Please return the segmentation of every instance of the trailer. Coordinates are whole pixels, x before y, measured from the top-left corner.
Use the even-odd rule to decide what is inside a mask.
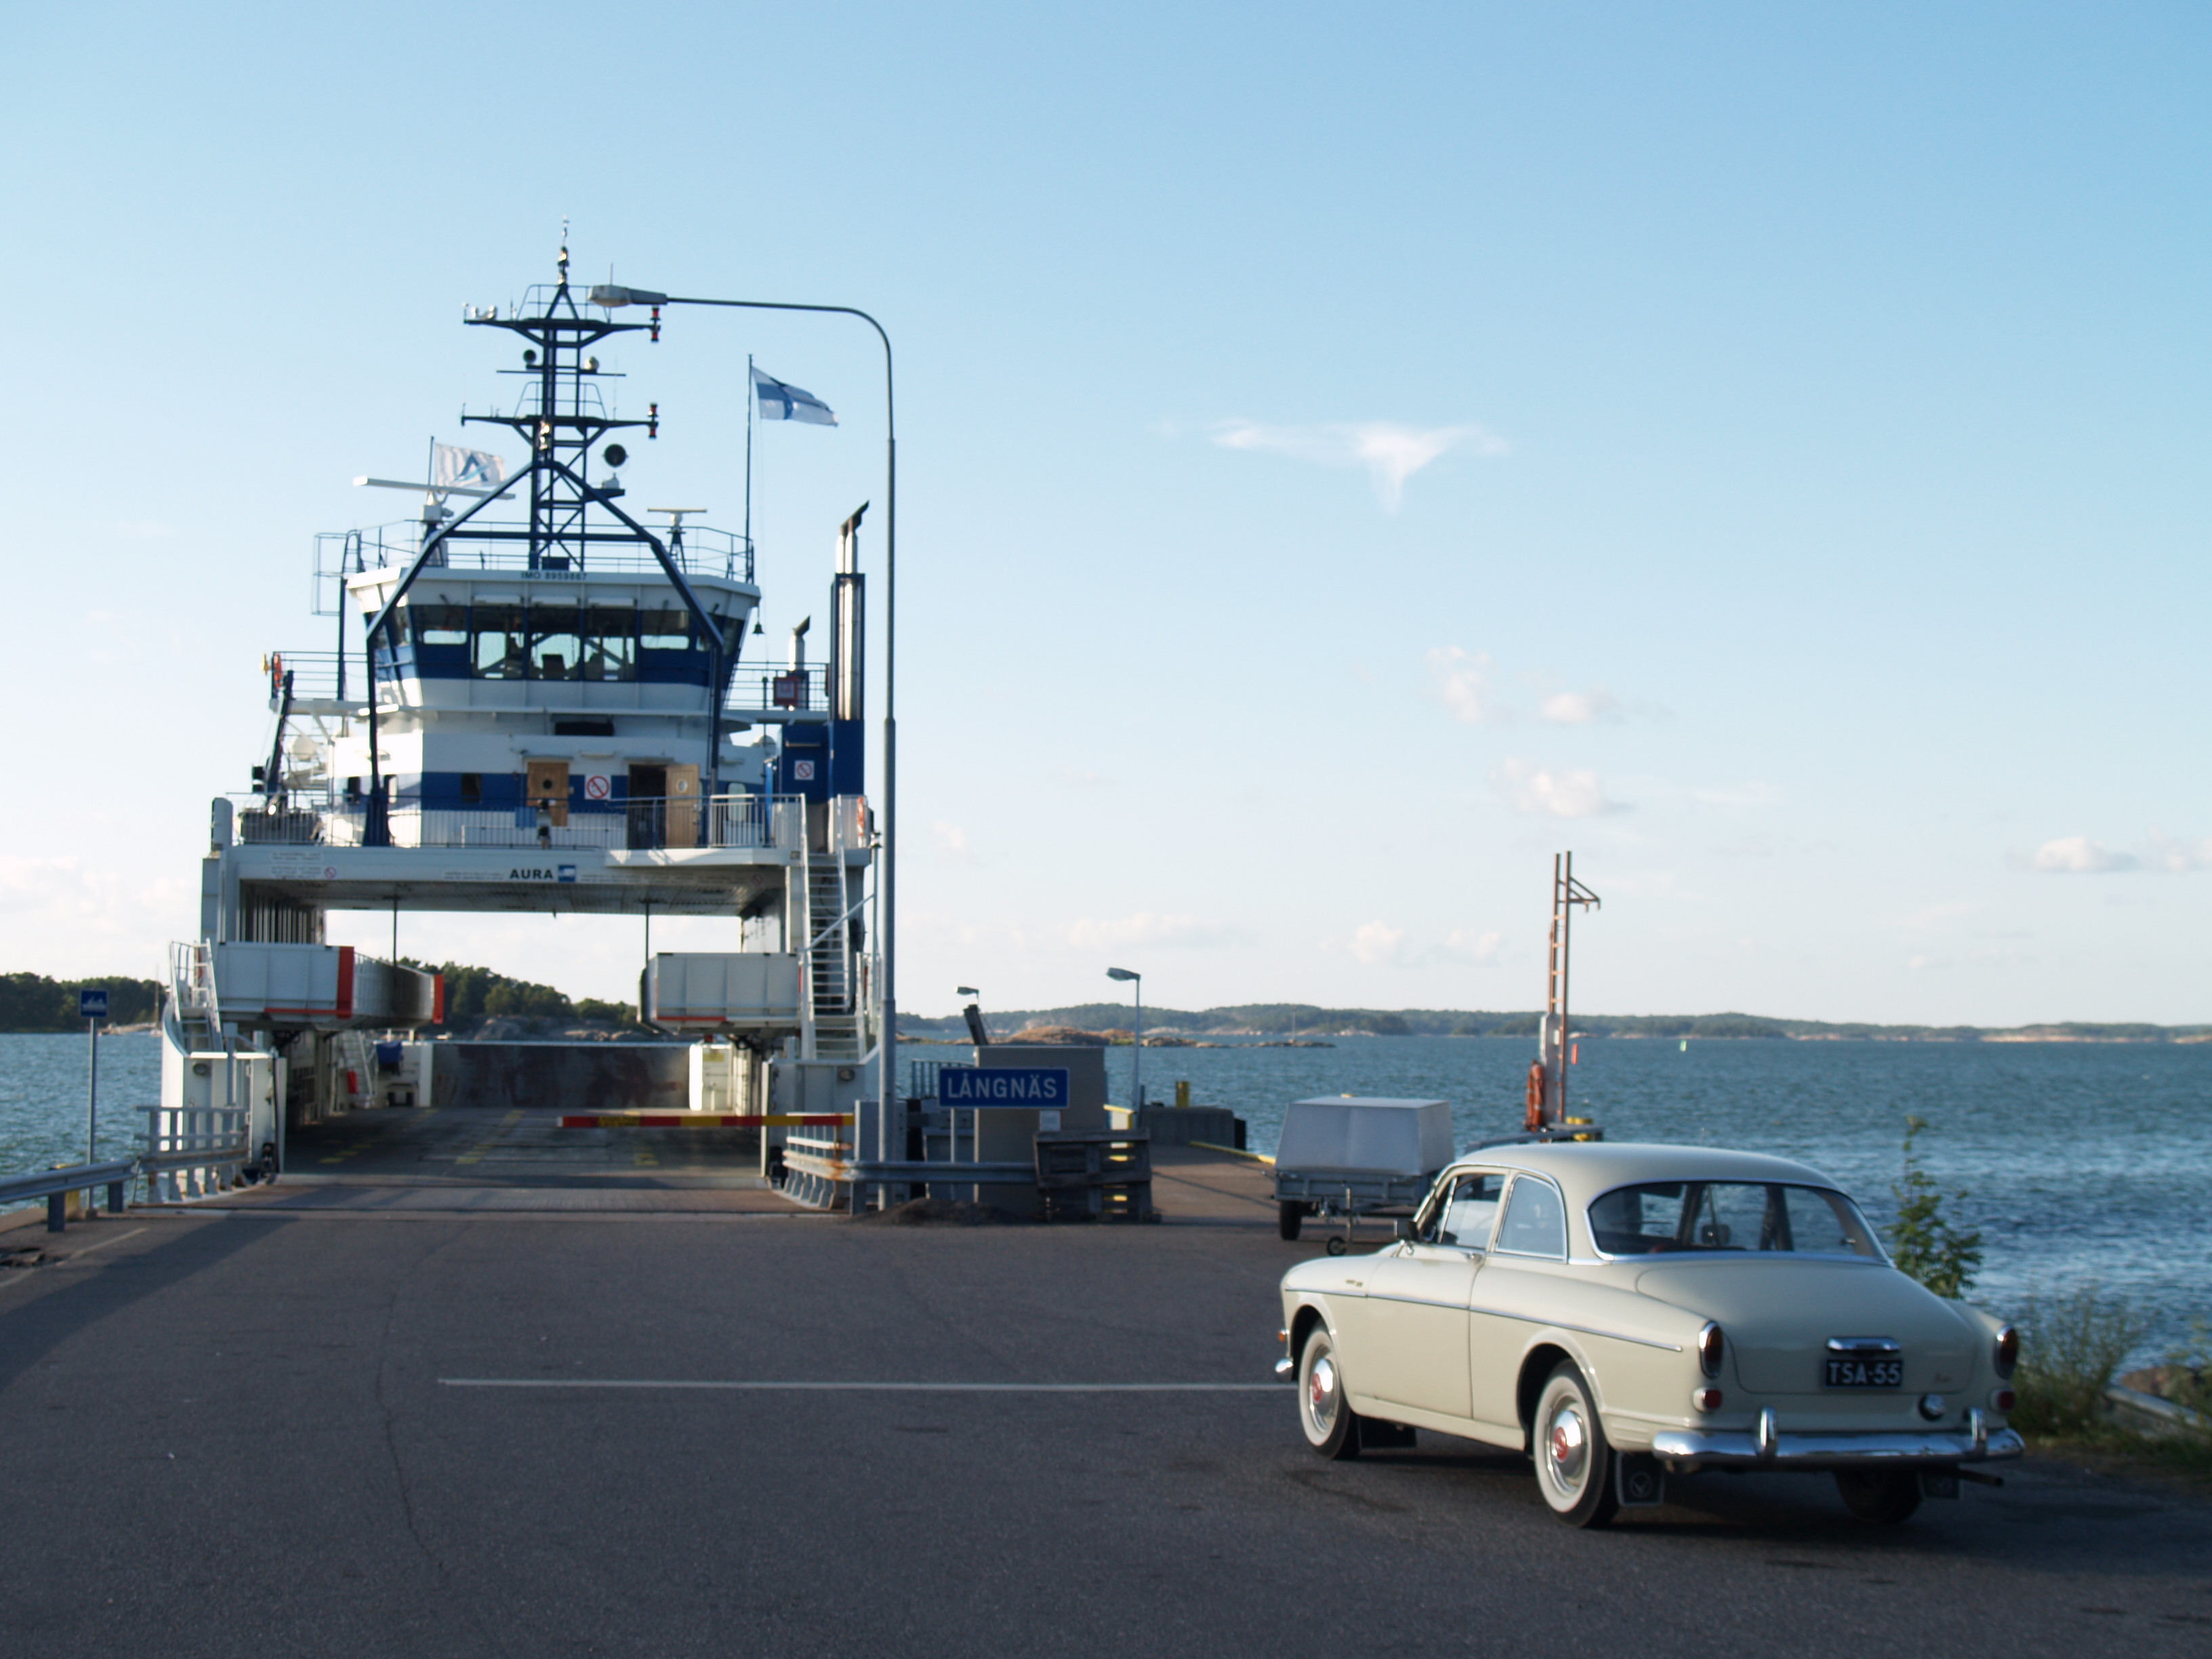
[[[1297,1101],[1286,1108],[1275,1160],[1274,1178],[1280,1237],[1295,1242],[1307,1216],[1342,1220],[1344,1231],[1328,1239],[1328,1253],[1340,1255],[1348,1249],[1358,1216],[1413,1212],[1454,1155],[1450,1107],[1443,1101],[1345,1096]]]

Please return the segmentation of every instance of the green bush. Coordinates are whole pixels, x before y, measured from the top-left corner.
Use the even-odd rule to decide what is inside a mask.
[[[2146,1320],[2121,1298],[2109,1297],[2094,1283],[2047,1302],[2032,1294],[2021,1321],[2022,1356],[2014,1385],[2019,1400],[2009,1421],[2023,1431],[2046,1436],[2076,1437],[2099,1431],[2106,1419],[2106,1395],[2122,1364],[2147,1333]]]
[[[1936,1182],[1921,1169],[1914,1145],[1917,1136],[1929,1126],[1927,1120],[1910,1115],[1904,1144],[1905,1164],[1902,1182],[1892,1188],[1899,1206],[1897,1218],[1885,1231],[1890,1241],[1893,1261],[1898,1267],[1941,1297],[1960,1298],[1973,1283],[1983,1259],[1979,1231],[1959,1231],[1943,1213],[1945,1200],[1963,1200],[1970,1195],[1963,1188],[1945,1194]]]

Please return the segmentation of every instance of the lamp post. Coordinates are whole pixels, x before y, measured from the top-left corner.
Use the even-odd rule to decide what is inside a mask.
[[[895,584],[896,508],[895,411],[892,349],[884,329],[872,316],[857,308],[842,306],[674,296],[653,291],[607,284],[592,287],[588,302],[608,309],[641,304],[653,307],[656,325],[662,307],[681,305],[842,314],[860,319],[875,331],[883,346],[885,361],[886,421],[885,682],[883,745],[884,761],[883,866],[881,899],[883,1031],[881,1035],[877,1160],[891,1158],[895,1100],[896,999],[895,995],[896,865]],[[854,1203],[858,1207],[861,1195],[856,1185]]]
[[[1141,975],[1136,971],[1110,967],[1106,971],[1109,978],[1119,981],[1132,981],[1134,995],[1134,1030],[1133,1035],[1133,1066],[1132,1112],[1142,1109],[1141,1073],[1142,1026],[1141,1015]]]

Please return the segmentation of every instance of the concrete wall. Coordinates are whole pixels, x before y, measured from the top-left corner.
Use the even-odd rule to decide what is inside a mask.
[[[453,1106],[553,1109],[567,1111],[677,1111],[687,1109],[689,1044],[447,1042],[436,1044],[430,1103],[443,1109]]]

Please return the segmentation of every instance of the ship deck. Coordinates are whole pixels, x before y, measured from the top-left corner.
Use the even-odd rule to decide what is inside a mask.
[[[1823,1478],[1694,1476],[1608,1534],[1571,1534],[1547,1515],[1519,1457],[1425,1433],[1417,1449],[1324,1464],[1304,1448],[1286,1386],[1273,1382],[1279,1275],[1323,1242],[1279,1240],[1263,1170],[1209,1153],[1160,1150],[1158,1226],[908,1225],[802,1212],[732,1166],[735,1152],[678,1132],[555,1131],[532,1112],[359,1115],[292,1146],[295,1176],[232,1201],[0,1235],[0,1248],[46,1248],[45,1264],[0,1274],[0,1487],[15,1522],[0,1611],[12,1651],[90,1653],[848,1654],[957,1646],[983,1652],[1232,1654],[1353,1649],[1544,1653],[1601,1642],[1653,1655],[1943,1653],[2201,1653],[2212,1604],[2212,1504],[2030,1461],[1895,1529],[1852,1523]]]

